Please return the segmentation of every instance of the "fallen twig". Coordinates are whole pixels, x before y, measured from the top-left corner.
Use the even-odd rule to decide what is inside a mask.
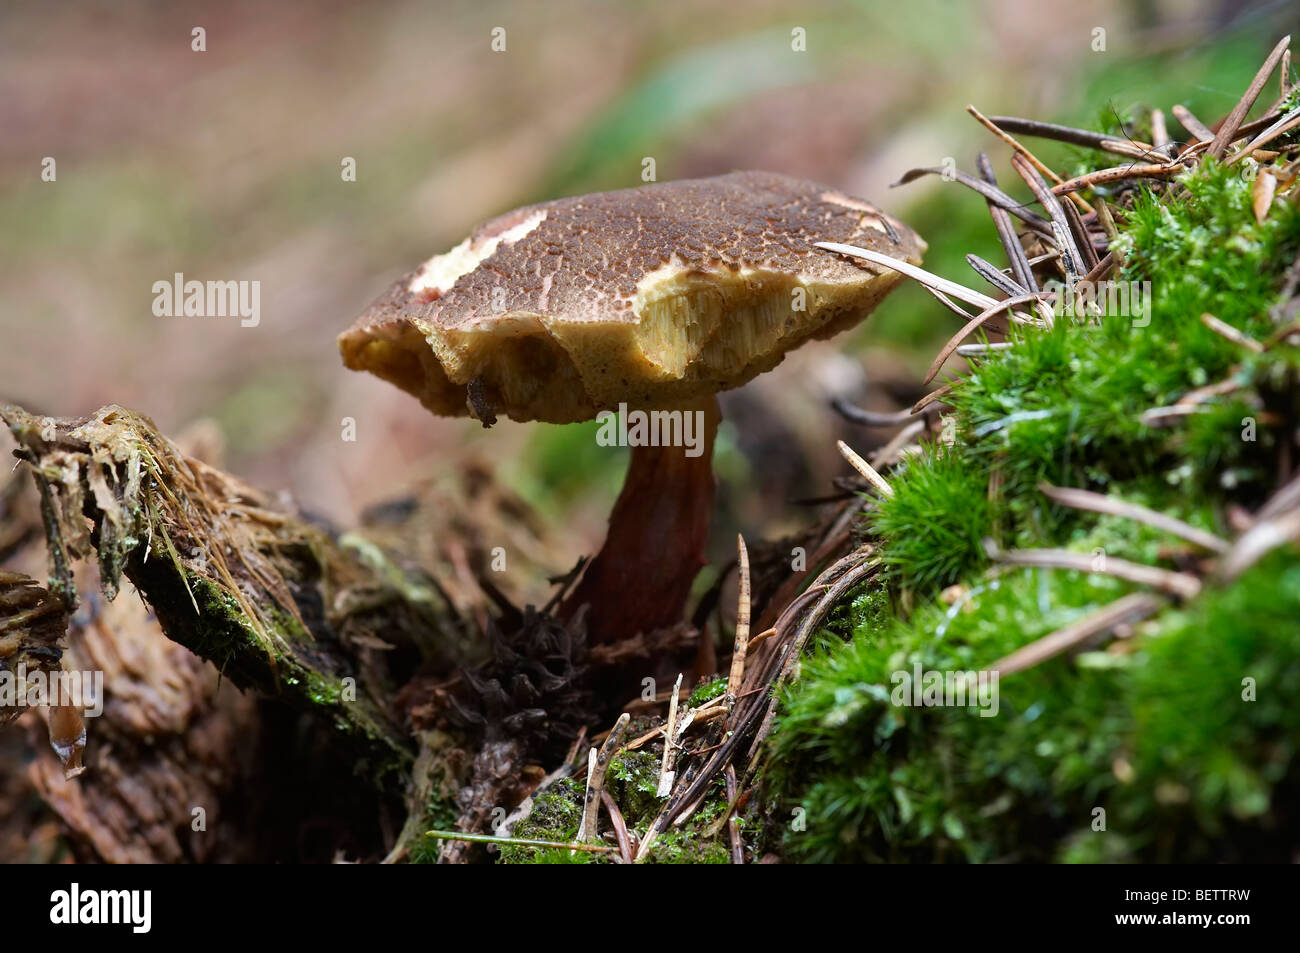
[[[664,740],[664,748],[661,766],[661,773],[656,795],[661,798],[666,797],[670,794],[674,777],[677,748],[674,737],[679,696],[683,675],[678,674],[670,700],[667,720],[663,728]]]
[[[620,855],[623,862],[630,864],[634,860],[628,831],[625,819],[619,807],[607,790],[601,790],[601,800],[610,816],[611,822],[614,829]]]
[[[1007,131],[1053,140],[1128,156],[1134,158],[1144,158],[1153,151],[1153,147],[1144,143],[1119,140],[1103,133],[1017,117],[993,116],[990,120]]]
[[[1158,589],[1184,599],[1194,598],[1201,591],[1201,581],[1193,575],[1167,570],[1114,557],[1101,557],[1059,549],[1000,550],[988,541],[985,546],[990,559],[1008,565],[1036,568],[1054,568],[1106,575]]]
[[[724,700],[724,707],[727,712],[729,721],[743,681],[751,618],[751,583],[748,551],[742,535],[738,535],[738,560],[739,590],[734,642],[730,668]]]
[[[1201,323],[1214,332],[1230,342],[1255,353],[1262,353],[1265,349],[1263,344],[1238,329],[1209,313],[1202,313],[1200,317]]]
[[[1057,656],[1123,624],[1132,624],[1153,614],[1166,604],[1164,599],[1149,593],[1131,593],[1084,618],[1033,642],[987,666],[987,671],[997,671],[1000,678],[1025,670]]]
[[[995,299],[943,278],[907,262],[870,250],[847,244],[832,242],[815,242],[815,247],[860,259],[895,270],[915,280],[975,306],[985,308],[998,303]]]
[[[570,851],[580,851],[598,853],[611,853],[617,851],[615,847],[585,843],[571,843],[532,839],[522,839],[438,830],[424,831],[424,836],[440,840],[453,840],[466,842],[507,846],[570,849]]]
[[[584,803],[584,815],[578,831],[578,839],[593,842],[598,836],[597,828],[601,793],[604,789],[606,773],[611,758],[618,749],[620,742],[630,720],[630,715],[625,712],[620,716],[599,750],[592,748],[589,757],[589,766],[586,792]]]
[[[992,305],[973,318],[946,343],[935,358],[921,382],[927,384],[933,380],[944,364],[965,338],[971,334],[990,318],[1018,305],[1054,296],[1054,292],[1036,292],[1005,299]]]
[[[1132,178],[1168,178],[1183,172],[1182,168],[1176,165],[1156,164],[1128,165],[1100,170],[1081,175],[1052,188],[1053,193],[1064,194],[1098,185]]]
[[[885,497],[893,496],[893,490],[880,474],[871,465],[848,446],[844,441],[840,440],[836,442],[839,451],[855,470],[860,474]]]
[[[1081,489],[1056,487],[1046,483],[1039,483],[1039,489],[1054,502],[1071,508],[1124,517],[1156,528],[1177,536],[1200,547],[1216,553],[1226,552],[1229,547],[1228,542],[1213,534],[1199,529],[1183,521],[1139,505],[1122,501],[1109,496]]]
[[[1246,91],[1220,127],[1206,153],[1214,159],[1221,159],[1230,143],[1235,139],[1246,115],[1254,104],[1267,81],[1278,64],[1289,45],[1291,37],[1287,35],[1277,43],[1259,70]]]
[[[1010,270],[1017,283],[1027,292],[1033,292],[1038,290],[1037,282],[1019,239],[1011,223],[1008,212],[988,198],[987,203],[994,225],[1008,257]],[[997,188],[997,180],[987,155],[982,152],[977,155],[976,163],[978,172],[983,180],[992,187]]]

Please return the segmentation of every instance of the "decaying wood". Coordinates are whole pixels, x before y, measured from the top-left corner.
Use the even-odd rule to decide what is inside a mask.
[[[76,844],[78,854],[109,863],[242,862],[260,860],[258,834],[246,813],[247,798],[256,786],[262,739],[256,699],[217,677],[210,666],[182,646],[167,639],[139,601],[125,598],[101,604],[84,624],[75,624],[65,657],[72,670],[104,672],[104,709],[101,716],[87,719],[90,738],[86,773],[74,780],[65,779],[63,767],[43,739],[44,726],[32,724],[31,743],[38,754],[27,770],[34,789],[62,820]]]
[[[52,568],[51,589],[72,608],[79,601],[71,565],[93,554],[97,560],[103,592],[111,601],[124,574],[151,606],[167,636],[213,664],[237,686],[251,688],[317,715],[329,730],[341,732],[370,763],[374,778],[404,779],[414,748],[388,707],[391,694],[384,682],[383,653],[400,644],[428,649],[433,634],[450,629],[449,612],[432,585],[414,579],[394,580],[391,566],[376,567],[373,555],[342,546],[328,531],[302,518],[290,507],[201,462],[186,457],[144,417],[112,405],[88,417],[70,420],[36,417],[12,405],[0,411],[18,444],[16,453],[39,486]],[[418,588],[426,599],[418,602],[407,595]]]

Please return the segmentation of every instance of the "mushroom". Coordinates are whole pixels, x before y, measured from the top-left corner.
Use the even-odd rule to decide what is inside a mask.
[[[692,446],[633,446],[627,476],[609,521],[606,542],[559,610],[567,618],[586,603],[588,634],[594,642],[615,641],[679,622],[704,554],[713,499],[712,448],[720,416],[715,395],[774,367],[789,350],[812,338],[828,338],[857,324],[902,278],[896,271],[852,262],[812,246],[820,240],[859,245],[918,265],[926,244],[906,226],[861,200],[813,182],[767,172],[748,171],[556,200],[511,211],[476,228],[466,240],[395,283],[338,340],[345,366],[371,372],[411,393],[437,416],[471,415],[489,427],[500,413],[518,421],[576,422],[628,408],[681,424]]]

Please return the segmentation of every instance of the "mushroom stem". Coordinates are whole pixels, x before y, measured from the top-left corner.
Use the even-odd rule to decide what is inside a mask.
[[[707,561],[705,556],[715,488],[712,466],[712,451],[721,413],[715,396],[710,396],[675,408],[691,419],[696,446],[633,446],[625,482],[611,514],[605,543],[559,611],[563,618],[571,617],[583,603],[589,605],[587,628],[591,643],[608,643],[676,624],[681,618],[695,576]],[[687,450],[700,450],[696,456],[687,456]]]

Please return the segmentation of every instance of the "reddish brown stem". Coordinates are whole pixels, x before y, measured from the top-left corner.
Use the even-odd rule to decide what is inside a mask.
[[[611,514],[605,543],[559,611],[563,617],[571,617],[582,604],[588,604],[587,627],[591,643],[613,642],[680,622],[694,578],[706,561],[705,554],[715,488],[711,459],[716,432],[721,416],[715,397],[681,407],[682,414],[699,413],[703,426],[696,456],[688,456],[686,446],[634,446],[625,482]]]

